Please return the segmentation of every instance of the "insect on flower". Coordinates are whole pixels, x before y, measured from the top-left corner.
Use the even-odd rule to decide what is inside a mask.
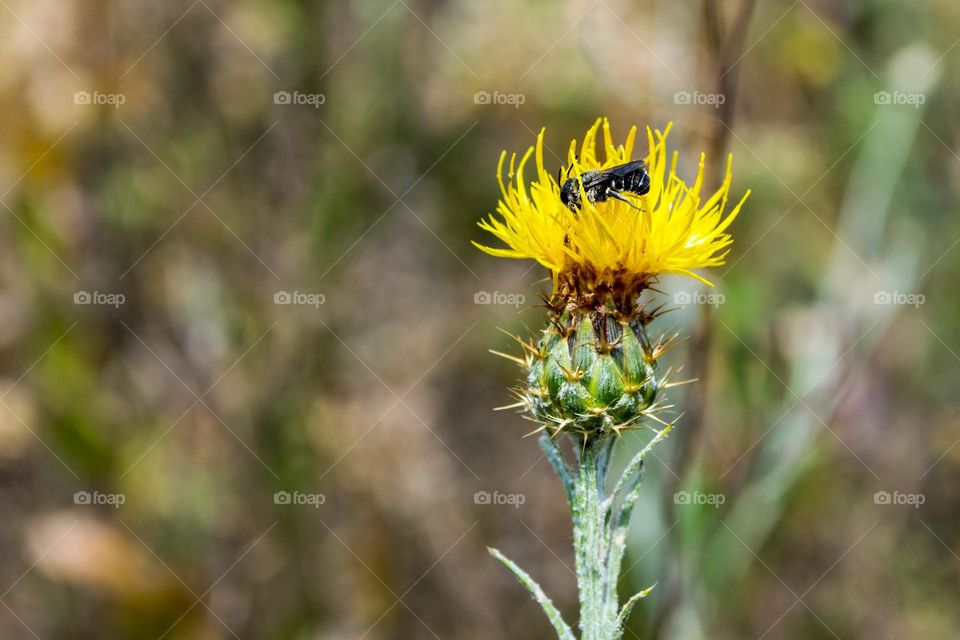
[[[586,171],[578,178],[570,178],[568,168],[568,178],[561,188],[560,196],[562,203],[575,213],[581,208],[580,183],[589,201],[593,203],[604,202],[610,197],[620,200],[639,210],[634,204],[619,192],[625,191],[641,196],[650,192],[650,177],[646,169],[646,163],[642,161],[633,161],[603,170]]]

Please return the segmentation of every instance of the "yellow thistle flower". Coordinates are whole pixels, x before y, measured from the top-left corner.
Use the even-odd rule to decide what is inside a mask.
[[[637,501],[644,458],[674,427],[658,415],[673,406],[664,403],[663,391],[682,382],[670,382],[671,370],[663,371],[659,360],[676,342],[674,336],[651,340],[648,328],[661,309],[646,311],[640,295],[661,274],[683,274],[707,282],[694,270],[723,265],[733,238],[726,231],[738,214],[750,191],[728,213],[727,208],[732,176],[729,157],[721,186],[714,193],[701,195],[706,164],[703,153],[692,187],[676,175],[677,154],[667,155],[666,142],[669,131],[646,130],[649,148],[645,159],[651,189],[645,193],[643,176],[631,166],[617,174],[618,181],[584,173],[602,171],[631,162],[637,129],[632,127],[623,145],[615,147],[607,119],[598,119],[585,135],[578,152],[576,139],[569,146],[566,190],[543,165],[544,130],[517,163],[516,153],[510,159],[508,184],[503,179],[506,151],[500,157],[498,173],[502,196],[496,211],[478,224],[507,245],[503,249],[473,243],[491,256],[534,259],[551,271],[555,290],[547,303],[549,321],[538,337],[527,341],[515,336],[524,351],[519,357],[493,351],[519,364],[525,374],[511,404],[539,424],[541,447],[563,483],[574,518],[574,544],[580,601],[580,637],[620,639],[632,606],[650,590],[638,592],[620,609],[617,587],[632,511]],[[631,461],[609,494],[607,477],[612,446],[623,431],[648,426],[651,420],[664,426]],[[528,574],[497,551],[491,550],[540,603],[560,638],[573,640],[574,633],[550,600]],[[569,464],[557,439],[563,434],[572,438],[578,453],[575,466]],[[536,162],[536,178],[528,184],[524,172],[532,155]],[[598,138],[601,129],[604,160],[599,159]]]
[[[580,210],[575,213],[561,202],[559,183],[543,164],[544,129],[539,133],[535,147],[530,147],[517,164],[515,153],[510,157],[509,182],[506,186],[502,175],[507,153],[502,152],[497,170],[502,196],[496,211],[478,224],[506,244],[508,248],[497,248],[473,243],[489,255],[511,258],[534,259],[552,272],[555,294],[580,298],[604,292],[631,296],[645,288],[659,274],[683,274],[711,284],[693,270],[723,265],[732,237],[726,232],[749,195],[749,190],[730,212],[726,213],[731,181],[731,156],[721,186],[705,199],[701,194],[704,179],[705,155],[701,153],[698,173],[692,187],[676,175],[677,152],[668,159],[666,144],[671,124],[662,132],[646,128],[649,150],[644,159],[651,179],[650,191],[642,196],[624,192],[641,211],[615,199],[594,203],[583,197]],[[585,171],[606,169],[631,161],[637,129],[631,128],[624,145],[614,146],[608,119],[601,118],[586,132],[578,155],[576,139],[572,141],[568,153],[568,175],[580,177]],[[531,155],[535,155],[537,177],[527,186],[524,174]],[[602,127],[604,159],[600,161],[597,136]]]

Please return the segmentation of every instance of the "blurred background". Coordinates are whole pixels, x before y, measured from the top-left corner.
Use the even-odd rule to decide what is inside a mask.
[[[497,546],[532,574],[575,624],[576,598],[569,519],[560,488],[520,416],[491,409],[506,403],[520,370],[486,351],[516,348],[499,329],[526,334],[544,321],[536,297],[546,273],[532,264],[489,258],[468,243],[485,239],[474,223],[497,205],[495,171],[500,149],[523,151],[546,125],[549,162],[559,168],[570,140],[605,114],[619,139],[633,126],[676,124],[670,140],[688,180],[706,150],[715,186],[726,152],[734,155],[734,193],[754,192],[732,230],[737,242],[709,291],[686,279],[663,279],[664,297],[678,309],[658,319],[653,329],[690,336],[669,362],[701,382],[673,390],[680,426],[648,471],[644,502],[635,515],[622,593],[658,586],[635,610],[628,639],[956,638],[960,624],[960,397],[958,154],[959,5],[954,2],[833,1],[501,0],[83,2],[0,0],[0,594],[0,635],[5,639],[442,639],[549,638],[553,633],[537,606],[485,549]],[[650,434],[634,433],[620,452],[635,451]]]

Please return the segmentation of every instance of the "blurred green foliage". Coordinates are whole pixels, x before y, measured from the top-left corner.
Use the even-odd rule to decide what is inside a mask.
[[[0,201],[0,635],[4,638],[548,638],[551,632],[537,608],[484,549],[493,545],[530,570],[572,621],[576,602],[568,520],[561,493],[521,418],[494,412],[518,373],[485,350],[511,348],[497,327],[520,332],[540,326],[541,269],[489,258],[470,248],[477,219],[496,205],[495,165],[501,149],[524,150],[543,125],[558,169],[567,147],[598,115],[609,115],[617,131],[674,121],[681,166],[692,173],[701,149],[734,153],[735,189],[753,188],[728,264],[713,275],[724,304],[672,311],[656,326],[694,336],[671,356],[702,380],[673,394],[678,409],[705,407],[681,422],[635,516],[624,593],[659,583],[634,614],[633,635],[668,639],[954,637],[960,620],[955,604],[960,574],[958,367],[958,176],[956,2],[759,2],[738,38],[741,2],[505,2],[432,1],[117,3],[8,0],[0,5]],[[677,94],[710,95],[727,69],[732,109],[684,103]],[[479,291],[525,294],[524,308],[473,304]],[[520,508],[476,504],[477,491],[525,494]],[[283,294],[320,294],[322,305],[276,303]],[[885,504],[875,493],[923,497],[923,505]],[[683,504],[677,494],[723,496],[721,504]],[[664,295],[691,289],[691,283],[667,278]],[[320,505],[290,503],[321,494]],[[495,100],[520,94],[517,107]]]

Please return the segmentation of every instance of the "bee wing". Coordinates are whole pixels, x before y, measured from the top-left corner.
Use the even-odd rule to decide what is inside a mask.
[[[605,170],[585,172],[581,177],[584,189],[598,186],[615,178],[621,178],[630,174],[645,169],[645,162],[641,161],[633,161],[628,163],[623,164],[612,167]]]
[[[633,161],[613,167],[605,171],[613,177],[622,177],[643,169],[645,169],[645,161]]]

